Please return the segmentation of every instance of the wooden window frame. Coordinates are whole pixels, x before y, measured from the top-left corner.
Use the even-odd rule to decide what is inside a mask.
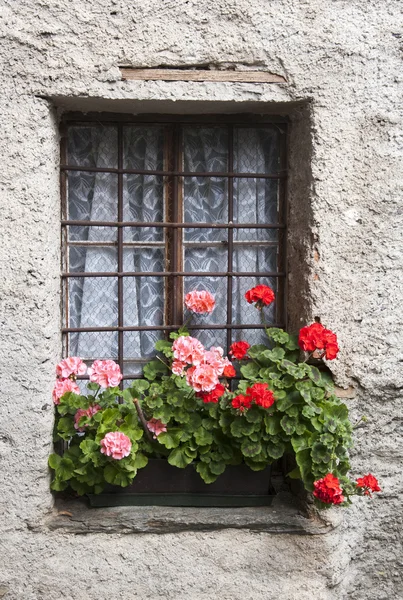
[[[179,328],[183,321],[183,299],[181,282],[185,276],[219,276],[227,279],[227,319],[225,324],[215,325],[190,325],[189,329],[227,330],[227,353],[232,342],[232,332],[237,329],[262,329],[264,324],[232,324],[232,278],[237,277],[276,277],[278,281],[276,323],[271,323],[273,327],[287,328],[287,314],[286,303],[287,293],[286,260],[287,216],[287,118],[270,115],[163,115],[155,114],[138,116],[123,114],[97,113],[66,113],[61,122],[61,154],[60,177],[62,204],[62,284],[64,303],[62,331],[66,353],[68,353],[67,334],[74,332],[117,331],[118,335],[118,357],[116,361],[124,372],[124,332],[159,330],[168,333]],[[69,327],[68,298],[65,282],[71,277],[116,277],[118,281],[118,325],[109,327]],[[67,178],[70,171],[113,173],[118,177],[118,208],[117,221],[74,221],[68,219],[67,192]],[[68,227],[78,225],[103,226],[117,228],[118,271],[105,273],[88,272],[80,273],[68,271],[67,249],[68,245]],[[226,125],[229,133],[228,156],[228,172],[185,172],[182,167],[181,144],[181,127],[186,124],[211,126]],[[233,172],[233,127],[266,127],[276,125],[280,130],[280,170],[271,174]],[[184,223],[181,212],[181,184],[185,176],[210,177],[228,177],[228,223]],[[69,126],[92,124],[114,125],[118,131],[118,168],[88,167],[67,164],[67,130]],[[165,322],[162,326],[124,326],[123,279],[129,276],[160,276],[165,278],[166,307]],[[170,130],[169,151],[164,156],[164,171],[131,169],[123,169],[123,126],[129,124],[166,124]],[[253,178],[276,179],[279,183],[279,195],[277,223],[233,223],[233,191],[235,178]],[[164,222],[152,222],[123,221],[123,177],[125,173],[164,176],[165,197],[169,199]],[[228,270],[224,272],[184,272],[182,262],[182,250],[185,245],[182,240],[182,232],[185,227],[193,228],[219,228],[228,230]],[[160,227],[166,229],[168,268],[165,272],[124,272],[123,267],[123,227]],[[278,272],[233,272],[232,260],[234,243],[234,229],[247,229],[268,228],[278,230]],[[131,380],[141,376],[125,373],[122,379]]]

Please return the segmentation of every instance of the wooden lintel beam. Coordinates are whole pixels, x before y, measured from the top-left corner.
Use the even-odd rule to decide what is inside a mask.
[[[193,70],[171,69],[157,69],[151,68],[147,69],[143,69],[124,67],[120,67],[123,80],[183,81],[206,82],[228,82],[251,83],[287,83],[286,79],[279,75],[263,71],[235,71],[213,70]]]

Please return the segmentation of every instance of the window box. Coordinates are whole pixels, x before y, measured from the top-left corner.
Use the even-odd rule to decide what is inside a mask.
[[[165,459],[150,459],[147,467],[139,471],[132,484],[124,488],[117,486],[109,486],[99,495],[88,494],[90,505],[94,507],[117,506],[142,506],[146,505],[165,506],[185,506],[218,507],[266,506],[270,505],[274,496],[274,491],[270,483],[271,469],[270,465],[262,471],[254,472],[244,464],[227,467],[226,471],[212,484],[205,484],[196,471],[193,465],[180,469],[173,467]]]

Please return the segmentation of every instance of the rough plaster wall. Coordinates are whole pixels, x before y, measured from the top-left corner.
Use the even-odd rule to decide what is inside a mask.
[[[1,390],[0,467],[2,476],[0,597],[19,600],[38,599],[148,598],[231,599],[377,599],[403,598],[401,526],[403,440],[400,402],[402,350],[398,331],[401,324],[402,290],[398,283],[402,259],[399,249],[399,159],[402,155],[401,116],[401,30],[399,1],[247,0],[87,0],[2,0],[1,141],[1,345]],[[270,110],[270,103],[305,102],[305,122],[293,108],[295,151],[291,175],[292,257],[298,256],[307,264],[302,278],[299,266],[291,265],[290,294],[304,290],[306,314],[319,317],[339,334],[342,350],[335,372],[340,385],[355,385],[358,395],[349,401],[354,418],[366,413],[370,421],[355,433],[354,472],[372,471],[382,480],[383,495],[369,503],[358,501],[345,514],[344,523],[327,536],[303,537],[230,531],[165,535],[102,535],[78,536],[31,532],[26,524],[40,521],[52,505],[46,463],[49,452],[53,415],[50,399],[56,361],[60,356],[58,152],[57,125],[52,103],[43,98],[54,97],[61,106],[75,98],[77,108],[88,106],[91,98],[109,99],[108,109],[121,110],[118,100],[138,111],[138,100],[176,102],[225,102],[235,110]],[[120,82],[118,64],[141,66],[205,64],[261,68],[284,75],[289,85],[204,83]],[[312,160],[309,168],[297,134],[301,127]]]

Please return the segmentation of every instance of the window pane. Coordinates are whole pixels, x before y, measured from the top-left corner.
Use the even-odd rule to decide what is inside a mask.
[[[117,325],[118,315],[117,290],[117,278],[113,277],[72,277],[67,279],[68,295],[69,327],[108,327]]]
[[[274,127],[266,128],[261,127],[257,128],[249,127],[234,127],[234,171],[242,173],[276,174],[280,168],[280,153],[279,148],[280,134],[279,129]]]
[[[127,363],[125,367],[125,375],[139,374],[144,365],[155,356],[155,343],[159,340],[164,338],[163,331],[136,331],[124,332],[124,356]]]
[[[123,280],[124,322],[124,326],[159,326],[164,324],[164,277],[142,277],[125,277]]]
[[[92,226],[68,226],[68,237],[69,241],[78,241],[101,242],[117,242],[117,228],[113,227]]]
[[[185,248],[184,255],[185,255],[184,270],[188,272],[198,272],[202,271],[213,272],[226,272],[228,269],[228,250],[225,248],[213,247],[211,248]]]
[[[235,248],[233,254],[233,270],[236,272],[256,272],[257,274],[261,272],[277,272],[277,247],[253,247],[251,244],[250,246],[239,248]]]
[[[118,268],[118,257],[117,248],[81,246],[69,246],[69,272],[117,272]]]
[[[125,174],[123,177],[123,220],[127,222],[164,222],[164,188],[163,177],[157,176]],[[164,233],[162,228],[144,228],[126,227],[124,230],[124,241],[162,241]]]
[[[203,127],[185,126],[183,129],[183,140],[184,170],[188,172],[228,172],[228,127]]]
[[[85,167],[112,168],[117,168],[117,126],[91,125],[78,125],[68,127],[67,146],[67,164]]]
[[[117,175],[109,173],[89,173],[78,171],[68,173],[67,183],[68,215],[68,220],[110,221],[117,221],[117,205],[118,183]]]
[[[107,359],[118,360],[118,332],[111,332],[100,331],[96,332],[68,333],[68,355],[73,356],[79,356],[84,360]]]
[[[163,170],[163,159],[164,131],[162,126],[142,125],[125,125],[123,128],[123,169],[154,170]]]
[[[278,224],[278,191],[279,187],[278,180],[253,178],[234,178],[234,223],[243,223]],[[267,230],[261,230],[263,234]]]

